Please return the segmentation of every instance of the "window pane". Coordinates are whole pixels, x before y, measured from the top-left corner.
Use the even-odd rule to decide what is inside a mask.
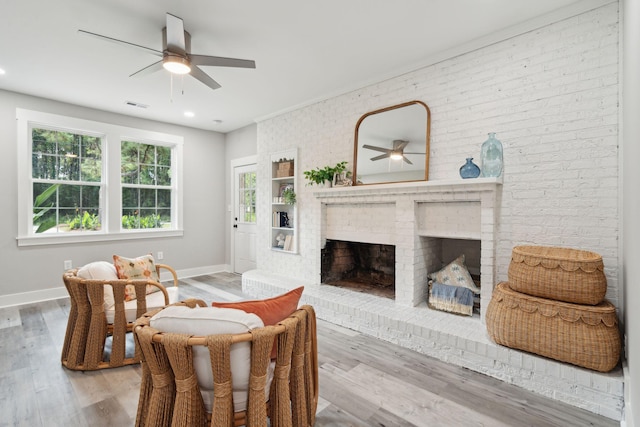
[[[171,206],[171,190],[157,190],[157,206],[160,208],[170,208]]]
[[[96,186],[82,186],[82,195],[81,206],[86,210],[91,209],[95,210],[99,209],[100,193],[100,187]]]
[[[156,163],[155,152],[155,146],[148,144],[139,144],[139,160],[138,160],[140,164],[154,165]]]
[[[156,185],[156,179],[155,166],[151,165],[141,165],[140,168],[140,175],[139,173],[140,184],[149,185]]]
[[[135,210],[139,207],[139,190],[135,188],[122,188],[122,204],[123,208],[131,208]]]
[[[32,156],[32,177],[38,179],[54,179],[57,174],[57,163],[58,157],[46,154],[38,153],[34,153]]]
[[[62,208],[81,208],[80,197],[80,186],[76,185],[61,185],[59,188],[59,200],[58,205]]]
[[[140,192],[140,206],[145,208],[154,207],[156,206],[156,190],[152,189],[141,189]]]
[[[56,149],[56,145],[55,138],[50,137],[52,132],[47,130],[41,129],[32,129],[32,153],[54,153]]]
[[[138,184],[138,148],[139,144],[133,142],[123,141],[121,144],[121,182],[123,183]]]
[[[121,182],[128,184],[138,184],[138,165],[135,163],[123,163],[121,166]]]
[[[82,158],[80,165],[80,180],[88,182],[100,182],[101,176],[102,163],[100,159],[92,158]]]
[[[171,164],[171,148],[167,147],[159,146],[156,147],[157,151],[157,164],[159,165],[166,166],[170,166]]]
[[[80,179],[80,165],[78,157],[72,157],[64,156],[59,158],[60,165],[58,173],[57,179],[66,180],[72,180],[76,181]]]
[[[169,167],[164,167],[160,166],[158,167],[157,168],[157,185],[163,185],[167,186],[171,185],[171,180],[170,171],[171,171]]]
[[[167,227],[170,226],[171,220],[171,210],[169,209],[158,209],[158,214],[163,224],[163,226],[166,225]]]

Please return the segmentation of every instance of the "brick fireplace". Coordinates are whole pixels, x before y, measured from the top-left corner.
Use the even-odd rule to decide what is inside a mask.
[[[316,191],[314,195],[321,204],[321,226],[318,232],[322,248],[326,246],[326,242],[336,240],[395,246],[395,303],[401,306],[414,307],[425,303],[427,290],[427,276],[463,253],[470,262],[470,270],[479,274],[481,285],[480,318],[484,320],[484,309],[490,299],[495,280],[495,212],[499,195],[500,182],[495,179],[485,178],[466,181],[462,180],[367,186]]]
[[[623,385],[621,369],[603,374],[497,345],[488,338],[484,322],[484,314],[496,282],[495,242],[502,183],[499,179],[484,178],[471,180],[452,180],[352,187],[317,190],[313,193],[314,206],[307,206],[314,214],[313,225],[305,241],[311,247],[304,255],[317,275],[297,276],[261,270],[254,270],[243,274],[243,291],[257,298],[271,297],[300,284],[305,286],[301,302],[313,305],[319,318],[402,346],[456,365],[465,367],[597,413],[619,419],[622,407]],[[390,245],[395,247],[395,300],[321,282],[321,249],[334,240]],[[426,306],[427,275],[460,254],[464,253],[471,273],[479,274],[481,283],[480,310],[471,317],[461,316],[430,309]],[[283,267],[293,256],[282,256]]]

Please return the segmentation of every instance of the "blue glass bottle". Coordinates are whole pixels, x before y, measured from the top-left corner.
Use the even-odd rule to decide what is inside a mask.
[[[482,144],[481,151],[481,161],[482,177],[498,177],[501,175],[503,167],[503,148],[501,142],[495,138],[495,133],[492,132],[488,134],[488,139]]]
[[[473,162],[473,158],[469,157],[471,158],[466,158],[466,162],[460,169],[460,176],[464,179],[473,178],[477,178],[480,174],[480,168]]]

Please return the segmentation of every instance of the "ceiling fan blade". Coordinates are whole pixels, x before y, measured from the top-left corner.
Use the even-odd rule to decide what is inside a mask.
[[[411,165],[413,165],[413,164],[407,157],[403,156],[403,160],[407,163]]]
[[[364,148],[377,151],[388,153],[390,153],[392,150],[380,147],[373,146],[366,144],[362,146]]]
[[[140,77],[145,76],[157,71],[161,70],[163,68],[162,64],[163,62],[164,61],[160,60],[135,72],[128,77]]]
[[[133,47],[142,50],[147,53],[162,57],[163,53],[160,51],[143,46],[128,42],[102,35],[83,30],[78,30],[79,34],[90,36],[115,43],[130,47]]]
[[[415,152],[407,152],[403,151],[403,154],[406,155],[424,155],[427,153]]]
[[[171,52],[184,55],[186,52],[186,45],[184,29],[184,24],[182,19],[168,13],[166,15],[166,49]]]
[[[231,67],[242,68],[256,68],[255,61],[242,59],[230,58],[222,57],[190,54],[189,58],[192,64],[196,65],[207,66]]]
[[[195,78],[212,89],[217,89],[222,86],[219,84],[203,71],[196,66],[192,66],[190,74]]]
[[[390,155],[388,152],[387,154],[383,154],[372,158],[369,160],[374,161],[375,161],[390,157]]]

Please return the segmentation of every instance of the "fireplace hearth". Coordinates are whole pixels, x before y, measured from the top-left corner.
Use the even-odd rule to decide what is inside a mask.
[[[324,284],[347,288],[357,291],[393,299],[395,295],[395,246],[391,245],[332,240],[327,240],[326,244],[321,253],[321,280]]]

